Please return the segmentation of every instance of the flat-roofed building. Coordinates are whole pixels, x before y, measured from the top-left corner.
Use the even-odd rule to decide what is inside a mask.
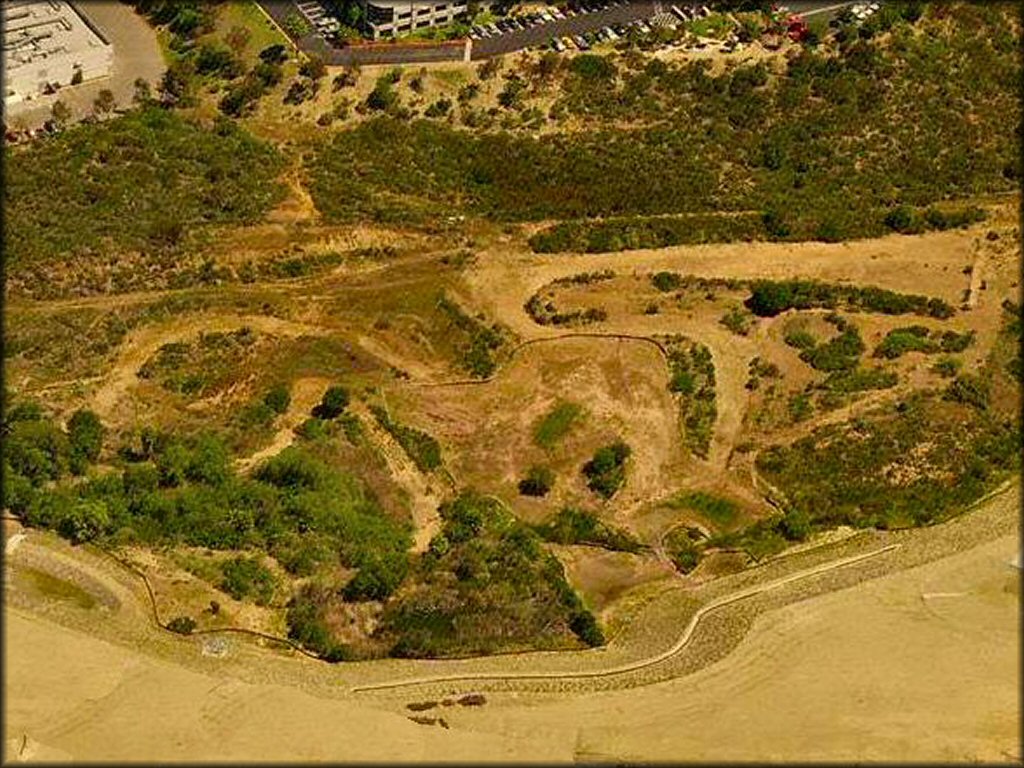
[[[467,13],[467,0],[439,0],[435,2],[427,2],[423,0],[364,0],[365,23],[367,30],[375,40],[395,37],[420,29],[452,23]],[[489,9],[496,0],[483,0],[476,5],[482,10]]]
[[[64,86],[110,75],[113,65],[113,49],[109,42],[65,0],[5,0],[0,6],[3,24],[4,104],[8,106],[32,99],[44,93],[52,86]]]

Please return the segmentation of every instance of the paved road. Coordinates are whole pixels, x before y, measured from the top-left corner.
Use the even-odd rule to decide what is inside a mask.
[[[472,41],[471,59],[477,60],[510,53],[530,47],[547,44],[552,38],[593,32],[605,26],[623,24],[652,17],[659,11],[669,12],[673,0],[635,0],[612,8],[578,15],[522,30],[511,31],[497,37],[485,38]],[[412,49],[396,47],[393,51],[386,48],[337,48],[326,42],[322,36],[314,33],[294,41],[303,52],[320,56],[330,65],[347,64],[356,61],[365,64],[402,63],[461,60],[461,49],[435,47]],[[854,2],[837,3],[833,0],[792,0],[787,4],[792,11],[808,15],[827,13],[831,15]],[[259,4],[280,26],[291,13],[301,15],[293,0],[258,0]],[[689,0],[678,0],[674,3],[680,7],[695,5]]]

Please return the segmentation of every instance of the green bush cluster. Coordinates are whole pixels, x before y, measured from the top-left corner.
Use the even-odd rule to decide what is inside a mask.
[[[696,568],[703,556],[702,548],[699,544],[702,537],[698,529],[680,527],[672,530],[665,538],[663,543],[666,553],[676,569],[685,574],[691,572]]]
[[[606,524],[593,512],[569,507],[565,507],[559,511],[553,519],[548,522],[534,526],[534,530],[545,540],[561,544],[578,544],[595,546],[610,550],[637,553],[645,548],[632,534],[626,530]]]
[[[222,579],[219,587],[237,600],[253,599],[257,605],[268,605],[272,599],[278,583],[271,570],[261,563],[259,557],[235,557],[221,564]]]
[[[746,64],[713,73],[708,61],[667,62],[636,57],[577,64],[587,72],[615,70],[615,76],[589,76],[571,71],[561,80],[552,114],[565,114],[585,129],[549,133],[543,142],[507,131],[468,132],[436,122],[375,119],[338,134],[309,160],[315,200],[328,220],[425,221],[437,215],[477,214],[499,220],[574,220],[713,213],[766,214],[752,223],[770,238],[841,240],[887,234],[886,215],[899,204],[918,211],[955,198],[1013,190],[1020,175],[1020,150],[1009,126],[1019,123],[1019,32],[1004,6],[989,10],[959,7],[952,13],[967,20],[953,24],[926,14],[921,33],[897,24],[891,41],[850,40],[837,53],[803,50],[769,78],[763,64]],[[944,211],[921,216],[928,226],[947,227],[964,217]],[[590,236],[585,233],[558,236],[575,250]],[[662,224],[636,223],[640,233]],[[357,179],[345,170],[360,167]]]
[[[497,367],[496,355],[504,342],[500,326],[496,323],[489,326],[464,312],[457,304],[442,295],[438,300],[437,305],[448,321],[450,330],[466,338],[459,346],[459,359],[462,366],[473,376],[479,378],[486,378],[492,375]]]
[[[625,481],[625,463],[631,452],[630,446],[619,440],[597,450],[592,458],[583,467],[582,471],[587,480],[588,488],[606,499],[610,499],[619,489]]]
[[[442,466],[442,460],[440,444],[430,435],[420,430],[393,421],[381,406],[371,405],[370,410],[380,425],[392,435],[422,472],[430,472]]]
[[[212,130],[156,107],[145,107],[112,120],[75,126],[58,136],[12,153],[6,149],[4,181],[6,223],[5,262],[9,273],[35,263],[80,256],[96,259],[121,251],[162,251],[178,247],[193,230],[219,224],[253,222],[281,197],[282,188],[274,181],[282,166],[280,155],[271,147],[234,126]]]
[[[857,367],[861,355],[866,348],[856,326],[835,313],[831,313],[827,318],[839,331],[838,335],[826,341],[804,349],[799,358],[816,370],[825,372],[848,371]]]
[[[1020,424],[985,410],[981,381],[961,379],[950,402],[933,395],[916,395],[897,406],[879,410],[848,424],[824,427],[788,446],[774,446],[759,453],[756,463],[758,471],[785,494],[787,509],[806,515],[814,529],[842,525],[887,527],[925,524],[946,518],[969,505],[1019,466]]]
[[[352,568],[378,570],[378,561],[402,558],[411,543],[408,529],[390,520],[357,479],[335,469],[303,449],[291,446],[259,466],[251,479],[236,474],[224,445],[210,433],[187,439],[145,429],[137,446],[122,445],[120,469],[70,484],[62,482],[68,440],[56,426],[43,418],[27,419],[22,415],[12,422],[5,442],[4,505],[30,525],[53,529],[75,542],[94,540],[114,545],[132,543],[154,546],[197,546],[220,550],[243,550],[270,553],[293,573],[310,573],[317,565],[338,562]],[[246,557],[225,566],[223,585],[237,595],[268,599],[268,579],[255,559]]]
[[[987,215],[983,209],[973,206],[950,210],[942,210],[932,205],[923,211],[913,209],[903,204],[892,209],[885,215],[884,222],[889,229],[905,234],[916,234],[929,230],[943,231],[954,228],[962,228],[986,219]]]
[[[375,635],[389,647],[391,655],[405,657],[450,657],[530,649],[568,647],[575,637],[589,646],[604,643],[598,624],[566,580],[562,566],[554,556],[544,550],[536,533],[507,512],[498,501],[467,490],[440,508],[444,526],[418,564],[401,596],[388,602]]]
[[[66,478],[67,474],[82,475],[99,458],[107,431],[94,412],[83,409],[75,411],[69,418],[65,429],[48,416],[35,401],[25,401],[8,407],[2,423],[5,499],[8,491],[19,497],[28,493],[30,488],[38,488]],[[5,506],[12,506],[6,500]]]
[[[553,325],[557,326],[570,325],[584,325],[601,322],[607,319],[607,312],[601,308],[589,308],[585,310],[575,310],[561,313],[550,299],[544,301],[539,293],[531,296],[524,306],[525,310],[535,322],[541,325]]]
[[[754,280],[750,286],[751,294],[745,304],[756,316],[771,317],[792,309],[802,310],[823,308],[832,309],[844,308],[850,311],[863,311],[894,315],[912,313],[942,319],[950,318],[956,311],[942,299],[910,294],[903,294],[876,287],[861,287],[831,284],[810,280]]]
[[[577,252],[598,253],[728,241],[752,241],[763,235],[763,229],[759,218],[750,214],[728,215],[709,213],[672,217],[667,216],[611,218],[595,221],[568,221],[549,226],[533,235],[528,242],[535,253]]]
[[[189,398],[200,398],[232,381],[237,372],[237,367],[251,354],[258,337],[248,326],[229,332],[203,332],[193,341],[170,342],[161,346],[154,357],[149,358],[136,373],[142,379],[158,379],[160,384],[165,390],[184,395]]]
[[[717,414],[714,365],[710,351],[705,345],[679,338],[668,338],[669,390],[680,396],[680,411],[685,442],[696,455],[707,458]]]
[[[933,331],[924,326],[916,325],[892,329],[878,345],[873,352],[873,356],[888,359],[896,359],[909,352],[920,352],[926,354],[963,352],[973,342],[975,334],[971,331],[961,334],[951,330]]]

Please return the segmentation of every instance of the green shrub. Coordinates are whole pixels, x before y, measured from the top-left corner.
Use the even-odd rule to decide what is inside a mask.
[[[196,621],[190,617],[179,616],[170,620],[166,625],[167,629],[173,632],[184,635],[190,635],[196,629]]]
[[[961,374],[956,376],[947,388],[944,395],[946,399],[971,406],[980,410],[984,410],[988,407],[989,399],[989,385],[984,379],[975,374]]]
[[[277,384],[267,391],[262,402],[276,414],[282,414],[286,412],[290,403],[290,395],[288,387],[283,384]]]
[[[682,283],[682,276],[677,273],[663,271],[651,275],[651,281],[655,288],[663,292],[669,292],[678,289]]]
[[[93,540],[108,530],[111,524],[111,519],[107,505],[102,500],[81,500],[63,511],[57,523],[57,531],[62,536],[77,544]]]
[[[348,391],[345,387],[339,385],[335,385],[328,388],[322,397],[321,401],[313,410],[312,415],[316,418],[327,420],[336,418],[342,414],[348,406],[350,399]]]
[[[258,605],[267,605],[271,600],[277,585],[276,579],[271,571],[262,565],[259,558],[237,557],[225,562],[222,566],[222,579],[219,587],[237,600],[243,600],[252,597]]]
[[[68,422],[68,433],[71,455],[80,459],[84,462],[95,462],[99,456],[105,434],[105,430],[98,416],[93,411],[80,409],[72,414]]]
[[[534,530],[544,539],[560,544],[582,544],[596,546],[615,551],[622,551],[635,553],[643,550],[643,545],[628,532],[622,529],[610,526],[600,520],[596,514],[590,511],[567,507],[560,510],[552,520],[546,523],[534,526]]]
[[[606,499],[610,499],[617,491],[625,481],[625,462],[632,452],[628,445],[620,440],[596,450],[592,459],[585,464],[582,471],[588,480],[588,488]]]
[[[422,472],[430,472],[442,466],[441,448],[437,440],[425,432],[394,422],[383,408],[374,405],[369,408],[380,425],[394,437]]]
[[[363,560],[356,574],[346,585],[342,593],[345,600],[352,601],[383,601],[393,593],[406,577],[408,570],[408,558],[404,552],[393,551],[383,554],[375,554]]]
[[[147,253],[174,250],[185,233],[212,225],[255,221],[281,196],[282,188],[274,181],[281,168],[281,157],[272,147],[247,135],[240,127],[221,134],[201,127],[174,113],[154,107],[145,107],[97,124],[80,124],[49,140],[7,156],[4,183],[9,200],[6,211],[8,224],[5,257],[9,280],[35,264],[44,264],[58,258],[64,263],[131,251]],[[39,295],[52,296],[60,285],[32,287]]]
[[[959,360],[949,357],[942,357],[932,366],[931,370],[936,373],[945,378],[950,378],[955,376],[960,369],[962,364]]]
[[[555,477],[553,472],[549,467],[535,465],[530,468],[524,478],[519,482],[518,487],[520,494],[531,496],[545,496],[550,490],[554,483]]]

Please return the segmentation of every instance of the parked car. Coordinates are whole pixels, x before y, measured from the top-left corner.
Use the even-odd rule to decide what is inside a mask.
[[[573,36],[573,40],[579,50],[584,51],[590,50],[591,47],[584,37],[580,35]]]

